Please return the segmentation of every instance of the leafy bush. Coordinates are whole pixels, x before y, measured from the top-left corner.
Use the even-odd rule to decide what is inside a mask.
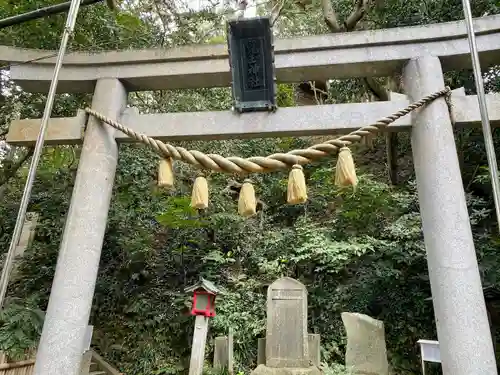
[[[44,318],[44,312],[37,308],[34,299],[29,299],[25,301],[15,298],[11,298],[0,312],[0,350],[6,352],[11,359],[18,360],[23,360],[28,354],[33,352],[36,348],[43,324]]]

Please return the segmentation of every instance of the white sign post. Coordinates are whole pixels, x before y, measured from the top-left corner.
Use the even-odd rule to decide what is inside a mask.
[[[422,374],[425,375],[425,362],[441,363],[439,343],[438,341],[430,340],[424,340],[422,339],[417,342],[420,346],[421,354]]]
[[[84,344],[83,351],[84,353],[90,349],[93,332],[93,325],[89,325],[87,328],[84,340]]]

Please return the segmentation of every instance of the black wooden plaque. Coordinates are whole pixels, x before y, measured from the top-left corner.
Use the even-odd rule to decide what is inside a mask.
[[[274,111],[276,107],[276,90],[274,66],[274,51],[272,30],[269,17],[256,17],[229,21],[228,26],[228,47],[232,81],[233,106],[236,111],[241,112],[264,111]]]

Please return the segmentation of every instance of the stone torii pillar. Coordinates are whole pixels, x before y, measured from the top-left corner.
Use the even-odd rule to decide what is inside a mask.
[[[37,352],[34,375],[79,375],[83,349],[94,292],[107,220],[118,156],[118,151],[113,129],[90,116],[88,122],[73,192],[59,253],[56,269],[42,333]],[[97,81],[91,106],[114,119],[118,119],[127,104],[127,92],[118,79],[101,79]]]
[[[452,127],[445,99],[441,98],[436,100],[417,112],[414,116],[411,139],[419,200],[433,301],[444,375],[496,375],[497,371],[491,336],[476,256]],[[427,56],[413,59],[405,67],[403,73],[404,88],[408,95],[415,100],[445,87],[440,61],[437,57]]]

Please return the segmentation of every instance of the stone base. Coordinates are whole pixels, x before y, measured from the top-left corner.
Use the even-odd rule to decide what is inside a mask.
[[[251,373],[251,375],[320,375],[321,371],[315,366],[313,366],[306,368],[280,368],[268,367],[262,364],[255,369]]]

